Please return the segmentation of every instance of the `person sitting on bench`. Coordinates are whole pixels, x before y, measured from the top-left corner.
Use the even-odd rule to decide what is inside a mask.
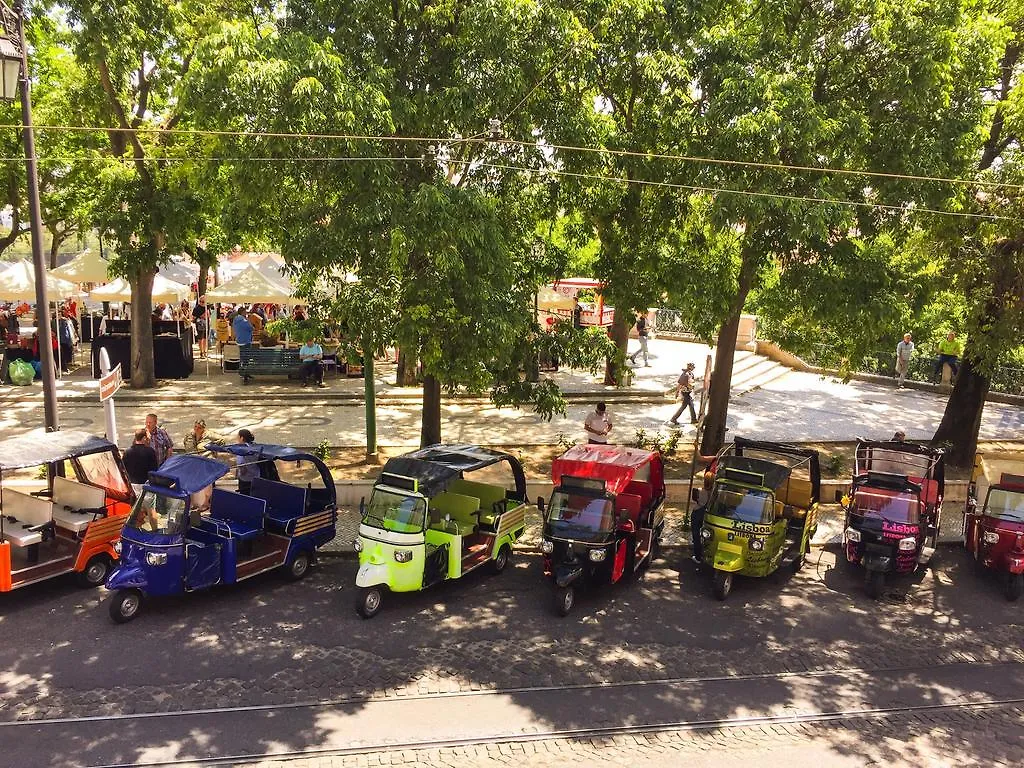
[[[325,388],[324,378],[323,351],[316,338],[312,338],[304,343],[299,352],[301,364],[300,370],[303,386],[307,384],[310,378],[314,379],[320,388]]]

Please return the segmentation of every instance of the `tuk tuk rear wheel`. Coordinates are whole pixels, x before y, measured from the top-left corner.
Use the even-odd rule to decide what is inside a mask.
[[[507,566],[509,562],[511,554],[510,547],[506,544],[502,545],[494,559],[489,564],[490,571],[494,574],[500,574]]]
[[[865,577],[865,593],[872,599],[877,600],[881,595],[884,589],[885,581],[885,573],[882,571],[868,571]]]
[[[1007,582],[1005,593],[1007,600],[1012,601],[1018,600],[1024,590],[1024,574],[1009,574],[1009,578]]]
[[[108,605],[109,614],[114,622],[119,624],[126,623],[136,617],[142,606],[143,595],[140,590],[134,589],[118,590],[111,598]]]
[[[365,619],[373,618],[379,611],[382,604],[382,590],[378,587],[370,587],[360,589],[356,604],[356,609],[360,616]]]
[[[733,585],[734,573],[720,570],[715,570],[714,575],[713,587],[714,595],[718,600],[723,601],[727,598],[731,591]]]
[[[285,565],[285,575],[292,580],[299,580],[305,577],[309,570],[311,563],[311,558],[309,553],[305,551],[300,551],[295,556],[290,563]]]
[[[806,560],[806,552],[799,552],[794,559],[792,568],[794,573],[800,572],[805,564]]]
[[[94,588],[104,584],[110,571],[110,559],[105,555],[96,555],[88,561],[83,571],[77,574],[78,581],[81,586],[89,588]]]
[[[563,617],[569,614],[574,606],[575,602],[575,588],[571,585],[563,587],[556,587],[555,592],[555,607],[558,614]]]

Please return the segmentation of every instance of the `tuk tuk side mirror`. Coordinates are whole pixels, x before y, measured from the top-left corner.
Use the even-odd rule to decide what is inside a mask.
[[[361,518],[365,517],[366,505],[365,501],[365,497],[361,497],[359,504],[359,513]]]
[[[546,505],[544,498],[539,496],[537,499],[536,505],[540,513],[544,514]]]
[[[691,490],[691,500],[696,503],[700,500],[700,490],[695,488]]]
[[[843,495],[843,491],[838,488],[835,492],[834,497],[835,503],[839,504],[842,503]]]

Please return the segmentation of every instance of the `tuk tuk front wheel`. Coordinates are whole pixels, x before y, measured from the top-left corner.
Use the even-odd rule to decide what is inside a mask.
[[[378,587],[368,587],[360,589],[356,604],[357,611],[362,618],[367,619],[371,618],[377,614],[381,608],[383,595],[382,590]]]
[[[868,571],[865,578],[865,590],[867,595],[872,599],[877,600],[881,595],[884,589],[885,581],[885,573],[882,571]]]
[[[311,563],[311,558],[309,553],[305,551],[300,551],[295,556],[290,563],[285,566],[285,575],[292,580],[299,580],[305,577],[309,570]]]
[[[1009,578],[1006,585],[1005,594],[1007,600],[1012,601],[1018,600],[1024,590],[1024,574],[1009,574]]]
[[[118,590],[110,600],[108,605],[109,613],[113,621],[120,624],[129,622],[137,616],[142,606],[143,595],[140,590],[134,589]]]
[[[571,585],[563,587],[556,587],[555,594],[555,607],[558,615],[565,617],[569,614],[574,606],[575,602],[575,588]]]
[[[88,561],[83,571],[77,574],[78,581],[81,586],[89,588],[94,588],[104,584],[110,571],[110,559],[105,555],[96,555]]]
[[[500,574],[508,565],[511,554],[509,546],[507,544],[502,545],[494,559],[489,563],[490,571],[494,574]]]
[[[733,585],[734,573],[715,569],[713,587],[714,595],[718,600],[723,601],[727,598],[731,591]]]

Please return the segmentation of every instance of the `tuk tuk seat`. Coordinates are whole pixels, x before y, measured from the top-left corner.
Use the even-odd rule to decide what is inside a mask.
[[[786,512],[786,517],[804,517],[813,503],[812,494],[812,485],[810,479],[791,477],[778,488],[775,495],[776,501],[790,508]]]
[[[458,479],[449,484],[447,491],[477,498],[480,503],[480,524],[493,527],[497,518],[504,510],[504,504],[507,494],[506,489],[502,487],[463,479]]]
[[[254,478],[249,497],[263,500],[266,505],[265,516],[271,521],[281,526],[284,526],[306,513],[307,489],[278,481],[273,481],[262,478]]]
[[[244,540],[252,539],[264,532],[264,517],[267,503],[263,500],[222,489],[214,489],[211,504],[210,518],[225,525],[233,538]]]
[[[933,479],[914,477],[907,477],[910,482],[921,485],[921,497],[922,503],[932,506],[938,503],[939,497],[937,481]]]
[[[26,547],[43,542],[41,530],[30,530],[44,527],[53,523],[52,509],[53,505],[50,500],[26,494],[10,489],[4,489],[2,498],[4,507],[0,511],[5,517],[4,526],[4,539],[19,547]]]
[[[621,493],[616,497],[615,506],[616,516],[621,511],[626,511],[634,524],[638,524],[641,510],[642,500],[640,496],[632,493]]]
[[[642,510],[649,509],[653,499],[653,488],[650,483],[633,480],[625,487],[624,493],[634,495],[639,498],[640,508]]]
[[[477,527],[476,513],[480,506],[480,500],[475,497],[445,491],[430,499],[430,507],[443,518],[446,514],[456,524],[460,535],[465,536],[473,533]],[[432,512],[431,519],[436,516]]]
[[[53,482],[53,520],[63,528],[78,534],[86,529],[93,519],[96,511],[106,509],[106,493],[104,489],[88,485],[62,477],[54,477]]]

